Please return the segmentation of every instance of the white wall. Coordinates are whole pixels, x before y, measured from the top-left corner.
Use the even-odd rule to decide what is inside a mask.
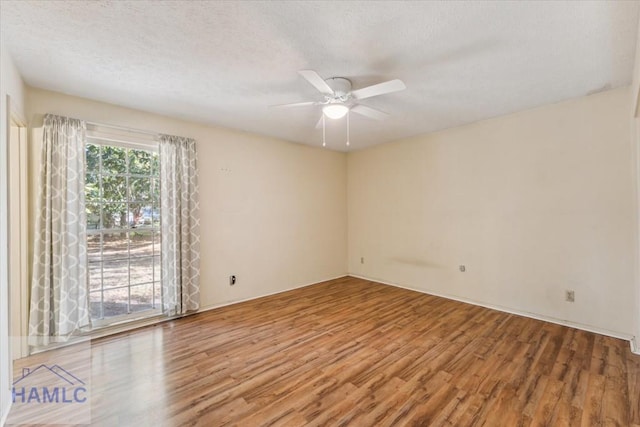
[[[12,368],[9,345],[8,266],[7,261],[8,247],[7,234],[8,236],[7,219],[8,215],[7,160],[10,112],[8,108],[7,99],[11,98],[12,107],[18,115],[24,116],[24,87],[21,77],[14,64],[2,41],[0,39],[0,425],[6,417],[11,396],[10,391]]]
[[[635,292],[634,193],[630,138],[630,88],[624,88],[489,120],[428,135],[424,135],[348,154],[348,243],[349,273],[411,288],[566,323],[627,338],[634,333]],[[576,303],[564,302],[565,289],[575,290]],[[467,265],[465,274],[458,270],[459,264]]]
[[[52,113],[86,120],[196,138],[198,144],[201,194],[201,305],[205,308],[285,290],[346,275],[346,154],[235,131],[211,127],[144,112],[28,87],[27,94],[28,117],[31,127],[41,126],[43,113]],[[39,141],[30,141],[31,178],[37,173]],[[228,277],[234,273],[239,281],[231,288]],[[33,202],[34,188],[31,184],[31,207],[36,206]]]

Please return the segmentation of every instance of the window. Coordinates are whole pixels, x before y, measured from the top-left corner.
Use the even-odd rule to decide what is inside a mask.
[[[160,258],[159,162],[157,148],[134,148],[118,145],[109,140],[92,139],[86,146],[86,181],[85,186],[88,250],[90,306],[91,315],[94,325],[104,325],[129,318],[159,314],[161,309]]]

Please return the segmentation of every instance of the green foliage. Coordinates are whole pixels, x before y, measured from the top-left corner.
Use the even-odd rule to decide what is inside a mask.
[[[88,228],[124,228],[155,224],[159,219],[157,213],[159,209],[158,190],[159,161],[157,153],[106,145],[86,144],[86,174],[85,191]],[[141,218],[146,211],[148,218]],[[148,212],[152,212],[149,218]]]
[[[145,175],[147,176],[152,174],[152,157],[157,157],[157,155],[155,156],[151,153],[147,151],[137,150],[129,150],[129,172],[132,174]]]

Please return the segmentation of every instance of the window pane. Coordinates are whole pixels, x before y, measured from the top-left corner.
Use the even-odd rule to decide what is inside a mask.
[[[102,189],[103,189],[102,197],[103,197],[105,201],[112,202],[118,202],[127,200],[127,188],[126,177],[122,176],[104,176],[103,179]]]
[[[129,150],[129,173],[131,174],[150,175],[152,167],[152,155],[149,151],[139,150]]]
[[[159,281],[157,281],[153,283],[154,289],[154,308],[162,308],[161,289],[161,285]],[[156,275],[157,273],[158,269],[157,271],[156,269]]]
[[[153,280],[153,257],[144,257],[142,258],[131,258],[130,281],[131,285],[152,282]]]
[[[99,180],[99,175],[92,173],[87,173],[85,177],[85,200],[88,202],[99,202],[101,199]]]
[[[152,308],[153,298],[153,284],[149,284],[141,285],[131,287],[131,303],[130,308],[131,312],[133,312],[150,309]]]
[[[118,289],[105,290],[104,293],[103,314],[105,318],[110,317],[127,314],[128,312],[128,288],[124,288]]]
[[[127,205],[124,203],[105,203],[102,207],[102,226],[104,229],[123,228],[128,226],[127,216],[128,218]]]
[[[129,203],[129,211],[128,216],[130,220],[130,228],[136,228],[144,225],[142,218],[142,213],[143,205],[140,203]]]
[[[133,177],[129,179],[130,185],[129,189],[130,191],[130,200],[136,202],[146,202],[151,201],[152,197],[151,188],[151,178],[141,178]]]
[[[91,143],[87,143],[85,147],[86,170],[88,171],[99,172],[100,146]]]
[[[90,291],[100,290],[102,286],[102,273],[101,269],[102,263],[100,262],[89,262],[88,266],[89,268],[89,287]]]
[[[131,256],[134,257],[153,256],[153,231],[149,229],[145,230],[138,230],[130,232],[130,238]]]
[[[85,208],[86,206],[86,211],[87,229],[100,229],[100,205],[95,203],[86,203]]]
[[[91,317],[95,319],[103,317],[102,310],[101,296],[102,294],[100,290],[96,292],[90,292],[90,309]]]
[[[130,224],[132,228],[137,228],[141,227],[148,228],[152,227],[154,225],[153,221],[154,215],[151,205],[139,203],[131,203],[130,205],[129,216],[132,220]]]
[[[105,289],[115,287],[128,286],[129,277],[128,260],[124,258],[124,260],[103,261],[103,286]]]
[[[159,219],[157,216],[157,212],[153,208],[151,205],[148,205],[144,207],[143,212],[143,217],[144,225],[150,227],[156,227],[156,229],[159,225],[158,221]]]
[[[156,205],[154,205],[151,217],[152,219],[152,226],[156,228],[160,228],[160,208]]]
[[[160,206],[160,182],[159,180],[155,178],[151,180],[151,200],[155,206]]]
[[[161,278],[161,263],[160,256],[155,256],[154,259],[154,281],[159,283],[159,282]]]
[[[159,168],[160,170],[159,163],[159,154],[154,152],[152,155],[151,164],[152,162],[152,174],[156,176],[159,176]]]
[[[100,234],[95,234],[93,235],[88,235],[87,240],[87,249],[88,261],[90,262],[101,261],[101,238]]]
[[[128,240],[126,232],[117,232],[115,233],[104,233],[103,238],[103,260],[128,259]]]
[[[127,172],[126,163],[126,149],[124,148],[104,145],[106,146],[102,146],[102,174],[124,174]]]

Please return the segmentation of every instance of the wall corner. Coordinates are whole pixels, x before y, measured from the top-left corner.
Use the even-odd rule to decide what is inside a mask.
[[[631,338],[630,342],[631,352],[635,354],[640,355],[640,343],[637,336],[635,336]]]

